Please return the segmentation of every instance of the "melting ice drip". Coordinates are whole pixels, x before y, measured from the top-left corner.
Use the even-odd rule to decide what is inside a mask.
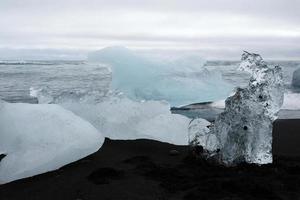
[[[215,155],[217,151],[219,159],[225,164],[230,165],[241,162],[264,164],[272,162],[272,123],[277,117],[279,110],[283,103],[284,91],[282,72],[281,68],[277,66],[273,68],[268,67],[259,54],[244,52],[242,56],[242,61],[238,69],[250,72],[252,76],[247,87],[243,88],[237,88],[236,93],[225,100],[225,111],[217,117],[214,124],[209,128],[203,126],[203,121],[198,119],[191,122],[189,129],[190,141],[191,145],[201,145],[208,151],[210,155]]]

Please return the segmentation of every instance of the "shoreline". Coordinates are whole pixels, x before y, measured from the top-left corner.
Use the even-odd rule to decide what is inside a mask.
[[[189,146],[179,146],[146,139],[132,140],[112,140],[106,139],[104,145],[95,153],[87,157],[63,167],[58,170],[16,181],[0,186],[0,199],[52,199],[79,199],[83,200],[88,199],[172,199],[222,199],[226,198],[245,199],[300,199],[300,148],[298,148],[300,140],[300,119],[296,120],[276,120],[274,124],[274,132],[273,151],[274,163],[260,166],[248,164],[244,164],[234,167],[225,167],[211,163],[205,160],[196,160],[189,157]]]

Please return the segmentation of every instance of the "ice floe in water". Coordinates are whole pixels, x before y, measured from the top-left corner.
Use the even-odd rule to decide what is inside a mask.
[[[110,47],[94,52],[89,55],[89,62],[96,62],[110,66],[112,70],[112,89],[121,91],[129,98],[133,100],[164,100],[170,103],[171,106],[180,106],[200,102],[212,101],[224,98],[232,91],[233,86],[222,79],[221,73],[216,70],[210,71],[203,67],[205,61],[198,56],[194,55],[173,59],[169,61],[154,59],[150,60],[138,54],[123,47]]]
[[[15,103],[8,103],[0,102],[0,153],[6,156],[0,161],[0,184],[54,170],[74,161],[78,160],[97,151],[102,145],[104,141],[102,134],[89,123],[74,114],[70,111],[64,109],[58,105],[46,105]]]
[[[209,131],[204,129],[201,121],[192,122],[190,126],[190,133],[195,135],[192,145],[200,145],[207,149],[214,156],[218,151],[219,159],[225,164],[230,165],[241,162],[264,164],[272,162],[272,123],[277,117],[279,111],[283,103],[284,88],[283,84],[282,69],[277,66],[273,68],[268,67],[261,57],[257,54],[252,54],[245,52],[242,56],[242,61],[240,65],[240,69],[250,72],[252,76],[247,87],[237,89],[235,94],[227,98],[225,102],[225,110],[216,119]],[[195,132],[195,127],[199,131]]]

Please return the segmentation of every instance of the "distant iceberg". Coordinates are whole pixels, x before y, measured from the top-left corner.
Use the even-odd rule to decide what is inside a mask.
[[[36,175],[57,169],[65,165],[80,159],[97,151],[102,145],[104,141],[102,134],[89,123],[67,110],[58,105],[44,105],[17,103],[8,103],[0,102],[0,152],[4,157],[0,163],[0,185],[15,180]]]
[[[123,47],[109,47],[98,51],[90,53],[88,57],[89,62],[95,62],[108,65],[112,70],[112,89],[121,91],[129,98],[133,100],[163,100],[169,102],[171,106],[177,107],[194,103],[212,101],[222,99],[229,95],[233,88],[233,86],[223,80],[220,72],[207,70],[204,66],[205,61],[198,56],[194,55],[190,55],[185,57],[181,57],[168,61],[155,59],[151,60],[128,49]]]

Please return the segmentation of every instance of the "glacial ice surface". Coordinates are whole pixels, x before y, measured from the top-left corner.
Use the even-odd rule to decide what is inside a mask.
[[[97,151],[102,145],[104,141],[102,134],[89,123],[69,111],[62,108],[61,106],[52,104],[45,105],[16,103],[8,103],[0,102],[0,153],[6,155],[0,162],[0,185],[15,180],[43,173],[57,169],[67,164],[80,159],[88,155]]]
[[[192,144],[198,143],[204,147],[213,154],[218,150],[221,162],[230,165],[241,162],[264,164],[272,162],[272,123],[277,117],[278,112],[283,103],[283,98],[284,90],[282,72],[281,68],[277,66],[273,68],[268,67],[261,57],[257,54],[253,54],[246,52],[242,54],[242,60],[239,69],[247,71],[252,74],[248,87],[242,88],[237,88],[236,93],[225,100],[225,111],[218,116],[209,131],[201,129],[194,139]],[[190,130],[192,126],[201,128],[201,124],[196,122],[191,124]]]
[[[104,98],[99,102],[94,100],[95,98],[88,92],[85,97],[78,98],[77,100],[68,94],[64,93],[54,99],[48,96],[49,94],[43,89],[34,89],[36,97],[41,97],[46,100],[51,99],[51,103],[58,104],[71,111],[89,122],[108,138],[113,139],[151,139],[174,144],[181,145],[188,145],[188,126],[190,119],[184,116],[176,114],[172,114],[170,110],[170,105],[164,101],[134,101],[121,94],[111,92],[108,96]],[[39,98],[39,103],[49,103],[49,101],[42,102]],[[87,101],[81,102],[82,98]],[[38,94],[40,90],[43,94]]]
[[[164,100],[170,103],[170,105],[176,107],[201,102],[213,101],[227,97],[234,87],[222,79],[221,73],[216,70],[212,71],[208,70],[203,66],[205,62],[199,56],[193,55],[177,58],[167,62],[164,60],[161,61],[147,58],[127,49],[123,47],[109,47],[98,51],[94,52],[89,55],[89,62],[96,62],[110,66],[112,70],[112,89],[121,91],[130,99],[139,101],[142,100]]]

